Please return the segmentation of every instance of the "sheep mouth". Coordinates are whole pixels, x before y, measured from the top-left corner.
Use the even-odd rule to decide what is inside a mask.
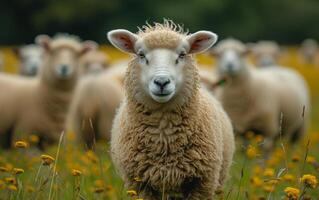
[[[165,93],[153,93],[153,95],[160,97],[164,97],[168,96],[172,94],[172,92],[169,92]]]

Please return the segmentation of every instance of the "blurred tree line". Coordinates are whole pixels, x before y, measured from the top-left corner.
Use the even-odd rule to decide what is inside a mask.
[[[247,42],[263,39],[270,39],[275,40],[283,44],[296,44],[309,37],[319,40],[319,0],[162,0],[158,1],[140,0],[1,0],[0,9],[0,45],[13,45],[33,42],[35,36],[42,33],[53,35],[57,32],[66,32],[78,35],[84,39],[92,39],[102,43],[106,43],[106,32],[115,28],[125,28],[133,31],[137,30],[136,26],[144,25],[145,21],[151,22],[156,21],[161,22],[164,17],[174,20],[175,22],[184,24],[191,32],[201,29],[211,30],[215,32],[222,38],[232,36]]]

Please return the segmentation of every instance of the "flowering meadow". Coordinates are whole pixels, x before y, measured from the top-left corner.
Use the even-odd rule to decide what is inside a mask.
[[[84,145],[78,145],[75,141],[75,133],[61,133],[60,142],[53,146],[48,147],[44,152],[36,148],[39,138],[35,135],[31,135],[24,141],[15,141],[11,150],[0,150],[0,200],[27,199],[40,200],[44,199],[55,200],[79,199],[84,200],[96,199],[125,200],[141,200],[137,191],[124,189],[124,185],[112,164],[109,154],[109,144],[105,141],[99,141],[95,146],[95,151],[85,149]],[[280,63],[285,66],[289,66],[297,70],[304,76],[308,83],[312,97],[311,122],[308,132],[297,144],[291,145],[283,138],[279,139],[275,149],[266,157],[260,148],[263,142],[263,137],[248,131],[243,138],[239,137],[236,138],[237,149],[230,173],[230,177],[223,190],[217,191],[214,199],[245,200],[278,200],[283,199],[292,200],[311,199],[315,200],[319,199],[319,94],[319,66],[301,62],[295,48],[289,48],[282,56]],[[5,70],[9,73],[15,73],[17,68],[17,61],[9,48],[2,48],[6,59]],[[112,48],[104,47],[105,52],[109,54],[113,61],[127,57]],[[199,55],[199,63],[213,66],[214,60],[207,55]],[[138,176],[134,181],[140,181]]]

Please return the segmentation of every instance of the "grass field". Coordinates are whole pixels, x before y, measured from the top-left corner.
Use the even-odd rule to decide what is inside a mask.
[[[108,155],[108,145],[104,140],[96,145],[96,152],[87,151],[75,144],[73,132],[61,136],[61,142],[55,146],[50,147],[46,152],[41,152],[34,147],[38,141],[37,136],[31,135],[28,140],[15,144],[18,146],[8,151],[0,150],[0,199],[33,199],[37,200],[48,199],[109,199],[113,200],[120,199],[140,199],[134,191],[126,191],[112,164]],[[308,133],[298,145],[291,147],[283,140],[278,142],[277,147],[264,166],[263,157],[260,153],[259,147],[263,140],[261,136],[255,136],[251,133],[247,133],[246,137],[249,142],[248,148],[244,148],[241,141],[237,141],[237,150],[231,172],[231,177],[223,191],[216,195],[216,199],[257,199],[319,199],[319,190],[316,182],[319,177],[319,126],[318,122],[319,116],[319,69],[312,65],[300,64],[296,51],[292,47],[280,62],[284,65],[291,66],[303,74],[309,85],[312,97],[312,115],[311,126]],[[9,48],[3,48],[6,59],[5,71],[13,74],[17,71],[17,62]],[[127,57],[112,48],[103,48],[110,56],[113,61]],[[200,63],[212,66],[213,60],[203,55],[198,58]]]

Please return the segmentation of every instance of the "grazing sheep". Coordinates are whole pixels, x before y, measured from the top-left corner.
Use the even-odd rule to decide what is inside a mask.
[[[227,82],[218,92],[218,96],[231,119],[236,133],[242,134],[248,131],[254,131],[255,133],[264,135],[265,139],[264,147],[267,152],[272,149],[276,138],[280,137],[280,132],[288,137],[290,137],[291,141],[295,141],[305,133],[308,116],[310,108],[307,85],[302,77],[294,70],[282,67],[262,68],[254,68],[248,65],[244,57],[246,49],[244,44],[239,41],[232,39],[227,39],[219,43],[215,48],[215,53],[218,54],[218,69],[221,77],[227,77]],[[281,117],[282,112],[282,125],[280,125]]]
[[[38,74],[44,58],[43,57],[44,51],[42,47],[38,45],[34,44],[29,44],[31,45],[27,45],[14,49],[14,51],[20,61],[19,69],[19,73],[22,75],[27,76],[34,76]]]
[[[319,64],[319,54],[318,56],[319,51],[318,44],[316,40],[312,39],[307,39],[303,41],[299,50],[299,53],[301,61],[307,64]]]
[[[108,33],[108,39],[113,45],[121,50],[135,55],[129,64],[125,79],[125,97],[114,120],[111,139],[111,153],[113,161],[125,182],[127,188],[136,190],[144,200],[175,199],[206,200],[211,199],[217,187],[222,187],[227,176],[229,167],[231,165],[234,148],[234,141],[232,127],[229,119],[219,103],[205,90],[200,87],[200,78],[193,54],[202,52],[210,48],[217,39],[216,34],[206,31],[200,31],[190,35],[184,34],[182,28],[169,21],[164,20],[164,24],[146,25],[136,35],[124,29],[114,30]]]
[[[78,75],[78,60],[81,55],[91,49],[90,42],[85,42],[81,44],[79,40],[67,35],[63,36],[58,36],[52,39],[44,35],[36,37],[36,42],[45,50],[44,57],[41,73],[38,78],[21,77],[3,74],[0,75],[0,86],[2,91],[8,91],[0,93],[0,113],[0,136],[3,147],[10,148],[14,134],[23,134],[21,135],[15,135],[17,138],[26,136],[24,134],[37,134],[40,138],[40,148],[44,147],[45,143],[51,143],[57,141],[61,133],[64,129],[66,116]]]
[[[257,66],[262,67],[275,66],[278,62],[279,57],[281,53],[281,51],[279,45],[274,41],[260,41],[255,44],[252,44],[248,45],[255,60]]]
[[[80,60],[80,73],[81,75],[90,74],[96,74],[106,69],[110,66],[109,59],[107,55],[101,51],[97,50],[93,50],[95,51],[91,51],[82,56],[82,57]]]
[[[113,74],[108,69],[103,72],[94,76],[87,76],[82,78],[76,90],[73,101],[71,105],[69,120],[71,125],[71,130],[75,132],[78,139],[86,144],[89,149],[94,148],[94,142],[97,140],[102,140],[109,141],[110,139],[112,124],[115,113],[123,97],[122,85],[112,78]]]

